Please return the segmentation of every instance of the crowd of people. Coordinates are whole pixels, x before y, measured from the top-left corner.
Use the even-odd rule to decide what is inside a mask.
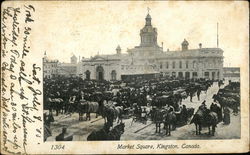
[[[206,94],[208,89],[215,81],[203,79],[192,79],[180,80],[164,78],[158,78],[147,80],[139,79],[141,80],[127,81],[105,81],[87,80],[77,77],[55,77],[48,79],[44,79],[44,109],[50,111],[51,116],[53,110],[56,110],[56,116],[60,113],[68,114],[70,115],[75,112],[78,112],[79,102],[95,102],[99,103],[105,101],[112,101],[113,106],[121,106],[125,109],[124,114],[128,111],[132,110],[134,116],[139,117],[144,117],[150,114],[153,121],[154,111],[158,109],[164,109],[168,111],[173,111],[176,115],[178,120],[185,124],[192,115],[194,111],[190,111],[190,109],[186,108],[186,105],[182,104],[182,100],[189,97],[191,102],[193,101],[193,97],[197,95],[197,99],[200,100],[200,95],[203,90]],[[218,114],[219,120],[222,120],[222,116],[221,112],[216,104],[212,104],[210,109]],[[202,109],[206,108],[206,104],[203,102],[199,108]],[[223,83],[222,81],[218,81],[219,88]],[[146,107],[151,107],[151,109],[147,111]],[[223,112],[228,113],[227,108]]]
[[[138,107],[150,105],[154,106],[159,107],[165,106],[167,103],[173,107],[175,111],[180,111],[180,107],[182,100],[189,96],[192,103],[192,99],[196,93],[199,100],[201,91],[205,91],[212,85],[213,81],[203,79],[181,80],[157,79],[134,81],[128,82],[118,81],[112,82],[106,81],[84,80],[78,77],[64,78],[66,77],[55,77],[57,78],[45,79],[44,82],[44,109],[48,109],[52,110],[54,105],[58,105],[54,109],[62,110],[66,113],[71,113],[77,111],[77,107],[75,103],[79,103],[79,102],[84,100],[89,101],[99,102],[102,100],[106,100],[115,102],[118,106],[122,106],[125,108],[133,107],[135,102]],[[50,104],[54,101],[54,102],[58,101],[58,104]],[[62,100],[52,100],[54,99],[60,99]]]

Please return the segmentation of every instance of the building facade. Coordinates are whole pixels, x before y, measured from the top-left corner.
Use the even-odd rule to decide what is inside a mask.
[[[240,78],[240,67],[224,67],[223,70],[223,74],[224,78]]]
[[[62,63],[57,60],[52,60],[47,57],[46,52],[43,58],[43,77],[45,78],[62,77],[75,77],[77,74],[77,59],[75,55],[74,55],[70,58],[71,62],[69,63]]]
[[[56,77],[58,74],[58,69],[57,71],[59,61],[57,60],[52,60],[48,59],[47,54],[46,56],[46,51],[43,58],[43,77],[45,78],[49,78]]]
[[[145,25],[140,31],[140,35],[141,41],[140,45],[135,47],[131,49],[127,49],[127,53],[125,54],[121,53],[121,49],[119,45],[116,49],[116,54],[106,55],[97,55],[93,57],[89,58],[84,58],[78,63],[77,68],[77,75],[82,77],[83,79],[108,80],[127,80],[140,77],[141,78],[149,78],[157,76],[168,76],[181,78],[186,79],[195,78],[218,79],[223,79],[223,50],[219,48],[202,48],[202,44],[199,44],[199,48],[195,49],[189,49],[189,43],[185,38],[181,45],[181,50],[177,51],[163,51],[163,48],[158,45],[157,41],[157,37],[158,33],[156,28],[152,26],[151,20],[152,20],[151,16],[148,13],[145,20]]]

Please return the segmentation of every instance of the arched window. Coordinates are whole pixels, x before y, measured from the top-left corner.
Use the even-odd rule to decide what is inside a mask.
[[[104,70],[102,66],[98,66],[96,69],[96,79],[101,81],[104,80]]]
[[[111,75],[111,80],[116,80],[116,71],[114,70],[112,70]]]

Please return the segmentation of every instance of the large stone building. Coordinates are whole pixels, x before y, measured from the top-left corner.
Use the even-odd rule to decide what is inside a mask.
[[[73,77],[77,75],[77,58],[74,54],[71,58],[71,62],[69,63],[62,63],[57,60],[52,60],[47,57],[46,52],[43,58],[43,77],[45,78],[62,77]]]
[[[157,76],[169,76],[183,78],[195,78],[218,79],[223,79],[223,50],[219,48],[202,48],[202,44],[199,44],[199,48],[195,49],[189,49],[189,45],[188,41],[184,39],[181,45],[181,50],[177,51],[163,51],[163,48],[158,45],[157,40],[157,29],[152,26],[151,21],[151,16],[147,13],[145,25],[140,31],[140,35],[141,41],[140,45],[128,50],[126,54],[121,53],[121,49],[119,45],[116,49],[116,54],[106,55],[97,55],[93,57],[89,58],[84,58],[78,63],[77,74],[84,79],[109,80],[129,80],[135,78],[149,78]]]
[[[58,73],[57,67],[59,62],[58,60],[52,60],[48,59],[47,54],[46,56],[46,52],[44,53],[43,62],[43,77],[46,78],[50,78],[55,77],[59,74]]]

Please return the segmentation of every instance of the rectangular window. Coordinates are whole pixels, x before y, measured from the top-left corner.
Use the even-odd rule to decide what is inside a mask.
[[[186,68],[188,68],[188,61],[186,61]]]
[[[180,61],[179,64],[179,68],[182,68],[182,61]]]
[[[160,62],[160,69],[162,69],[162,62]]]
[[[193,78],[196,78],[198,76],[197,72],[193,72],[192,74]]]
[[[172,66],[174,70],[175,66],[175,61],[174,61]]]
[[[169,63],[167,61],[166,63],[166,67],[168,70],[169,66]]]
[[[193,68],[196,68],[196,61],[193,61]]]
[[[209,72],[205,72],[204,74],[205,78],[209,78]]]

